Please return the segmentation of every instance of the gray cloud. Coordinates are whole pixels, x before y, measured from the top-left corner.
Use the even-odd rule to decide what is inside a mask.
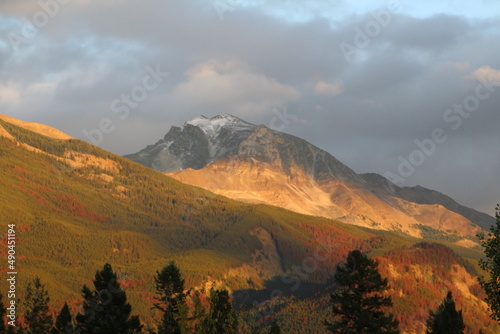
[[[387,9],[387,2],[381,1],[367,9],[344,1],[332,6],[323,2],[239,1],[221,19],[210,1],[103,0],[98,2],[82,0],[61,1],[56,13],[29,38],[25,36],[34,17],[44,10],[37,1],[5,0],[0,5],[0,107],[2,112],[11,116],[52,125],[78,138],[84,138],[82,131],[97,128],[102,117],[111,119],[116,129],[103,137],[102,147],[119,154],[134,152],[162,137],[171,125],[178,125],[199,114],[210,116],[220,112],[229,112],[256,123],[268,125],[274,116],[273,108],[286,108],[288,113],[298,116],[287,124],[284,131],[300,136],[325,149],[359,172],[396,172],[400,163],[398,156],[408,157],[417,147],[414,140],[429,139],[434,129],[442,127],[448,137],[402,185],[420,184],[449,194],[464,204],[492,213],[495,204],[500,201],[498,130],[499,119],[500,85],[455,131],[443,118],[446,111],[473,94],[479,83],[477,69],[500,70],[499,21],[493,18],[475,19],[456,14],[459,7],[455,6],[452,15],[440,11],[431,16],[412,15],[412,8],[391,16],[391,20],[347,61],[340,47],[341,42],[356,46],[356,33],[375,20],[372,11]],[[123,119],[113,109],[113,101],[139,92],[150,69],[158,66],[168,74],[155,89],[147,90],[147,98],[137,103]],[[22,40],[16,49],[12,45],[14,35]]]

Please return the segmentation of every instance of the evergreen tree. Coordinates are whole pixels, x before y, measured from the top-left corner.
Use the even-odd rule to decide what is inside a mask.
[[[354,334],[383,334],[395,334],[399,333],[398,326],[398,321],[394,319],[392,314],[385,314],[384,308],[392,306],[392,302],[390,297],[383,297],[379,294],[388,289],[388,283],[387,279],[383,279],[377,269],[378,263],[362,254],[358,249],[348,253],[347,262],[338,264],[334,278],[339,287],[339,291],[335,293],[331,294],[332,310],[337,319],[333,322],[324,322],[331,333]]]
[[[154,304],[155,308],[159,310],[163,313],[161,325],[160,323],[158,334],[181,334],[186,325],[187,309],[185,302],[186,295],[184,293],[184,279],[182,279],[180,271],[172,260],[168,265],[163,268],[160,273],[157,270],[157,277],[155,277],[157,297],[154,298],[159,302]]]
[[[225,290],[211,290],[209,300],[210,306],[210,310],[201,327],[201,334],[228,334],[237,333],[238,329],[238,324],[237,317],[231,302],[228,291],[224,289]]]
[[[96,272],[93,284],[95,289],[92,291],[85,284],[82,290],[82,294],[84,298],[83,307],[83,314],[79,313],[76,317],[77,324],[82,334],[86,333],[91,334],[130,334],[141,333],[143,327],[140,322],[137,316],[130,317],[132,307],[127,301],[126,293],[121,288],[116,275],[113,271],[110,264],[105,264],[103,270]]]
[[[7,311],[3,303],[3,296],[0,292],[0,330],[0,334],[2,334],[6,333],[7,328],[6,328],[4,320],[6,317]]]
[[[74,328],[73,327],[72,318],[70,310],[67,304],[68,303],[65,303],[56,319],[54,328],[52,329],[52,333],[55,334],[60,334],[73,333]]]
[[[500,206],[497,206],[496,211],[496,224],[491,227],[487,237],[483,234],[478,234],[478,238],[485,249],[486,260],[480,259],[479,262],[482,269],[489,273],[489,279],[482,277],[478,278],[480,283],[487,295],[486,301],[489,305],[492,312],[491,317],[500,322]]]
[[[427,334],[463,334],[465,327],[462,316],[462,312],[456,310],[455,305],[455,301],[453,300],[452,293],[448,291],[448,293],[442,304],[440,306],[437,311],[431,311],[429,316],[427,320]]]
[[[26,333],[31,334],[46,334],[50,332],[53,322],[52,315],[50,314],[48,304],[50,300],[48,293],[45,289],[45,285],[43,285],[37,276],[33,281],[28,283],[26,297],[24,302],[25,310],[25,321],[27,326]]]

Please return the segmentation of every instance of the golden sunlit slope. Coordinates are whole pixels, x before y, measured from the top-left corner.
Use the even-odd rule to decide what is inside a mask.
[[[72,139],[72,137],[56,129],[46,125],[30,122],[20,120],[1,114],[0,115],[0,119],[23,128],[45,136],[56,139],[60,139],[65,140]],[[5,134],[4,130],[0,130],[0,135]]]
[[[376,195],[366,187],[359,184],[339,179],[329,179],[319,182],[296,166],[291,166],[286,174],[278,163],[266,163],[255,160],[243,162],[236,158],[216,161],[198,170],[186,169],[167,174],[182,182],[207,189],[214,192],[234,199],[252,203],[264,203],[281,207],[299,213],[324,217],[371,228],[401,232],[417,237],[421,237],[433,229],[456,239],[473,238],[482,229],[466,218],[439,205],[428,205],[409,202],[399,198],[386,195]],[[478,245],[471,241],[463,244],[471,246]]]

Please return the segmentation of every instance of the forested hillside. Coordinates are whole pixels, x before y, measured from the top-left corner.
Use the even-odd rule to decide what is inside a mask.
[[[0,195],[3,224],[15,224],[17,232],[18,287],[22,298],[28,281],[38,275],[51,295],[51,308],[59,310],[66,300],[73,311],[79,310],[81,299],[80,291],[83,284],[89,284],[95,270],[110,262],[116,271],[135,313],[146,323],[151,323],[156,315],[152,310],[155,272],[172,260],[178,264],[186,278],[186,285],[200,288],[214,284],[226,287],[235,294],[235,302],[253,305],[273,297],[273,312],[262,313],[265,322],[275,319],[292,333],[302,333],[297,324],[320,330],[318,326],[328,315],[324,294],[334,288],[328,284],[337,263],[344,260],[349,250],[358,249],[378,258],[381,263],[381,272],[390,279],[396,314],[407,331],[424,321],[429,309],[439,303],[447,289],[452,289],[471,329],[468,333],[476,333],[480,327],[486,333],[494,333],[499,330],[488,320],[485,305],[480,300],[483,295],[474,278],[476,262],[481,255],[479,251],[451,245],[455,253],[450,248],[433,244],[419,244],[422,240],[394,233],[371,230],[320,218],[297,214],[272,206],[243,204],[179,182],[162,174],[78,140],[53,139],[0,120],[0,126],[13,138],[0,137]],[[2,240],[2,255],[6,256],[5,233]],[[271,294],[275,290],[282,291],[278,296]]]

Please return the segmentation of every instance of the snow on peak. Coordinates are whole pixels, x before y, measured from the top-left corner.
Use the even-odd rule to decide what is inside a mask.
[[[208,136],[212,138],[216,137],[221,128],[229,128],[233,130],[247,130],[255,128],[255,125],[244,121],[234,116],[227,114],[223,114],[208,118],[204,116],[199,116],[185,123],[187,124],[198,127]]]

